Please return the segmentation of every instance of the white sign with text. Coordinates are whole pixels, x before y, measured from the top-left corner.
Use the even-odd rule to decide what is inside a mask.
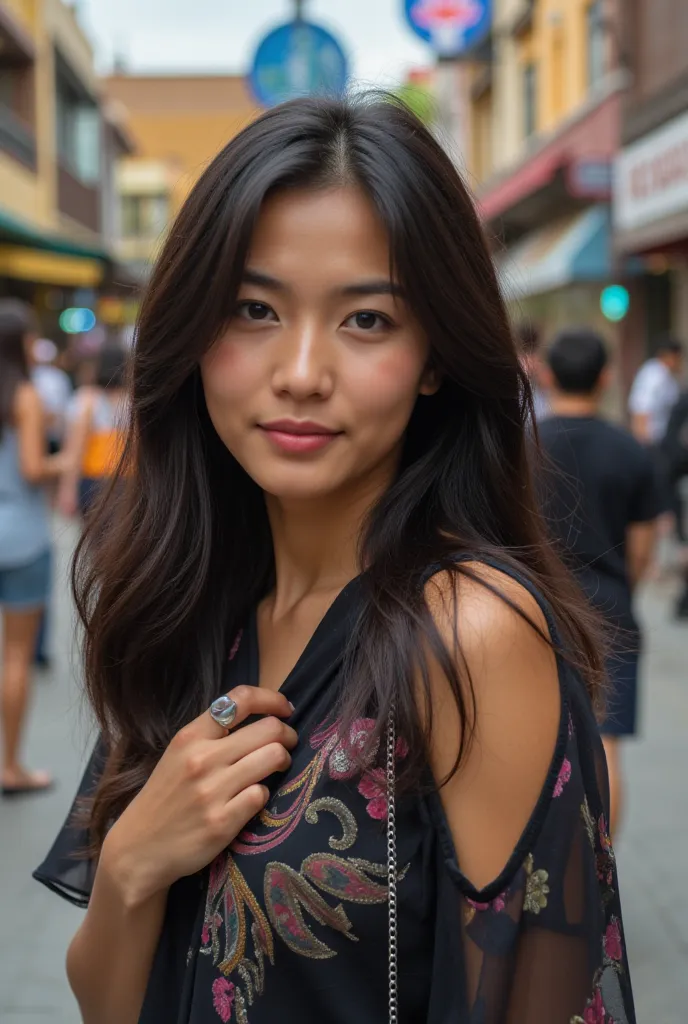
[[[620,151],[615,163],[614,188],[614,226],[621,230],[634,230],[660,219],[688,210],[688,113],[685,113]]]

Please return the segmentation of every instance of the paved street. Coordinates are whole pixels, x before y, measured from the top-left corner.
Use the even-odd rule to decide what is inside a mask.
[[[667,608],[671,592],[669,586],[645,594],[642,606],[648,634],[648,663],[644,739],[627,751],[631,793],[628,817],[618,848],[626,926],[640,1024],[685,1024],[688,1004],[688,894],[684,876],[688,858],[688,680],[688,627],[667,623]],[[68,609],[60,608],[55,615],[55,670],[38,681],[28,744],[29,764],[54,770],[61,784],[52,795],[31,801],[0,804],[0,1021],[4,1024],[78,1024],[78,1014],[63,976],[65,948],[82,915],[30,879],[30,871],[44,855],[68,808],[91,737],[71,664],[73,660],[73,628]],[[63,526],[59,531],[61,566],[57,584],[64,592],[65,568],[71,537]]]

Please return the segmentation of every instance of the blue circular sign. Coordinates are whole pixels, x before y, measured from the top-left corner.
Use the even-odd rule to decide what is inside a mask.
[[[312,95],[338,95],[344,92],[348,79],[348,64],[346,56],[336,39],[320,26],[302,20],[282,25],[267,35],[259,45],[249,77],[250,86],[260,105],[270,107],[291,99]]]
[[[602,290],[600,298],[600,307],[603,314],[607,319],[613,322],[619,322],[624,319],[628,312],[630,304],[630,298],[628,290],[623,285],[610,285]]]
[[[405,11],[407,19],[413,30],[423,39],[430,44],[439,56],[450,57],[459,57],[476,47],[483,40],[490,30],[492,19],[492,0],[405,0]]]

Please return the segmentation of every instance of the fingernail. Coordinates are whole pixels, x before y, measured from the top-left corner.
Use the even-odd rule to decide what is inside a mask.
[[[295,713],[296,709],[292,702],[288,701],[290,707],[293,713],[294,711]]]

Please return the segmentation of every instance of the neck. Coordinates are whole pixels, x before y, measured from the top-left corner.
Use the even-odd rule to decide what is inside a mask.
[[[318,592],[325,594],[337,592],[361,572],[358,548],[361,530],[366,514],[390,483],[391,475],[386,469],[373,477],[368,477],[346,493],[338,492],[313,500],[285,500],[266,494],[266,505],[272,533],[275,563],[276,583],[272,604],[273,615],[278,616],[286,613],[305,598]]]
[[[585,395],[576,395],[559,392],[553,392],[550,401],[550,408],[554,415],[566,417],[588,417],[597,415],[599,408],[599,398],[596,393]]]

